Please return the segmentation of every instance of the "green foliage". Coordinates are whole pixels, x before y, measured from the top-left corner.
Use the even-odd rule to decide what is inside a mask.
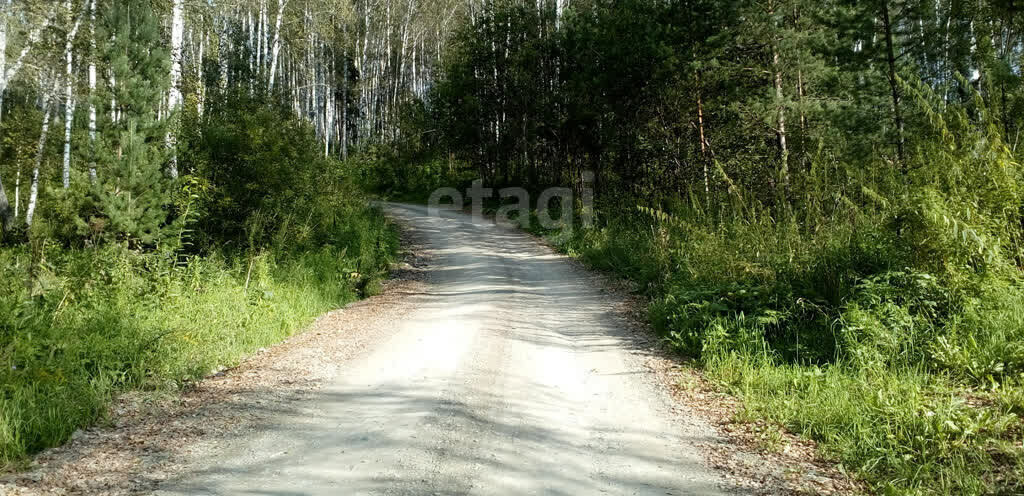
[[[867,479],[878,492],[888,494],[988,494],[1001,491],[1011,494],[1021,489],[1020,479],[1010,476],[1023,462],[1018,448],[1014,446],[1020,419],[1011,409],[999,406],[983,408],[967,403],[962,391],[939,376],[911,369],[855,369],[843,366],[820,367],[776,362],[745,352],[718,353],[706,362],[707,372],[740,398],[752,415],[780,423],[791,430],[819,441],[826,455],[838,459],[844,469]],[[987,401],[989,393],[970,392],[975,401]]]
[[[63,242],[70,244],[85,237],[93,242],[124,242],[133,247],[151,247],[161,244],[170,233],[164,230],[172,222],[170,209],[172,185],[163,172],[170,155],[164,143],[169,128],[166,119],[158,119],[157,113],[169,85],[169,54],[161,45],[162,31],[159,18],[144,0],[114,2],[103,10],[97,28],[99,40],[106,40],[99,48],[104,65],[108,66],[116,85],[105,85],[91,97],[98,110],[100,133],[85,158],[96,165],[98,179],[83,197],[74,192],[62,194],[64,205],[57,205],[57,216],[50,219],[61,232]],[[75,178],[75,188],[80,189],[90,181],[83,174]],[[70,226],[75,226],[75,233],[70,233]]]
[[[203,248],[225,243],[265,245],[277,226],[287,222],[300,222],[321,198],[341,193],[334,188],[343,176],[337,165],[322,158],[315,135],[308,123],[290,116],[287,110],[263,103],[245,90],[238,89],[213,102],[206,117],[201,120],[197,141],[191,143],[190,168],[201,179],[203,187],[200,193],[201,214],[198,227],[199,243]]]
[[[162,230],[169,223],[170,181],[165,178],[163,167],[167,154],[159,143],[160,135],[146,136],[140,133],[136,122],[130,121],[126,130],[119,135],[118,144],[120,156],[114,168],[104,168],[103,179],[92,189],[91,196],[98,214],[89,216],[86,227],[94,231],[101,231],[110,239],[127,240],[132,244],[150,246],[155,244],[168,234]]]
[[[605,207],[596,228],[578,231],[560,247],[594,265],[632,279],[651,299],[650,318],[669,346],[700,359],[711,377],[744,400],[746,416],[766,418],[818,441],[825,454],[884,494],[972,494],[1013,493],[1021,490],[1021,396],[1024,359],[1024,278],[1019,271],[1021,210],[1019,166],[977,102],[972,118],[960,107],[941,104],[920,88],[908,87],[936,142],[917,148],[906,176],[890,168],[870,172],[876,180],[857,179],[863,186],[841,192],[810,180],[805,185],[805,207],[772,216],[772,207],[750,200],[747,191],[737,188],[731,209],[707,210],[700,201],[668,200],[631,209]],[[832,164],[830,176],[858,177],[840,164]]]
[[[355,178],[363,190],[370,191],[392,199],[425,202],[432,191],[442,187],[467,187],[476,175],[466,163],[451,156],[443,157],[402,153],[389,147],[373,146],[348,161],[350,166],[354,172]]]
[[[181,264],[161,253],[139,253],[116,245],[70,250],[49,242],[35,255],[26,247],[0,248],[0,465],[16,462],[27,454],[62,443],[75,430],[105,416],[111,396],[127,389],[173,389],[198,379],[223,366],[229,366],[261,347],[271,345],[294,333],[319,314],[353,300],[383,275],[398,240],[380,211],[351,207],[339,212],[334,233],[349,233],[335,245],[297,251],[232,255],[212,253]]]
[[[1012,280],[987,279],[979,285],[978,292],[968,297],[963,307],[963,313],[955,316],[949,323],[948,335],[939,336],[932,345],[930,352],[936,363],[964,381],[983,385],[996,383],[1024,374],[1024,298],[1024,285]]]
[[[176,181],[166,178],[168,120],[155,118],[166,88],[167,54],[160,46],[160,24],[144,2],[120,2],[105,11],[101,28],[118,34],[102,53],[122,84],[94,99],[102,115],[100,139],[90,156],[96,159],[99,180],[93,184],[84,171],[74,171],[70,189],[44,188],[38,216],[26,243],[0,248],[0,466],[19,462],[28,455],[63,442],[75,431],[105,417],[111,398],[126,390],[174,389],[201,378],[220,367],[232,365],[259,348],[279,342],[324,312],[377,292],[398,244],[396,232],[380,210],[370,207],[343,164],[323,157],[313,128],[264,97],[247,91],[212,93],[204,117],[193,111],[181,116],[191,132],[181,134],[179,154],[183,176]]]
[[[357,180],[345,165],[333,159],[324,158],[312,127],[308,123],[290,115],[288,111],[240,89],[210,103],[205,117],[198,123],[200,131],[187,145],[182,162],[185,171],[190,172],[194,181],[191,191],[195,198],[192,213],[196,220],[190,235],[192,251],[203,252],[220,249],[257,251],[269,249],[279,253],[318,248],[327,245],[350,249],[352,253],[363,253],[372,248],[366,244],[379,238],[379,233],[367,226],[349,224],[348,217],[357,218],[366,200],[354,185]]]

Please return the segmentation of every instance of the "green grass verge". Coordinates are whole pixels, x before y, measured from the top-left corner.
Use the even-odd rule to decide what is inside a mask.
[[[725,222],[715,226],[662,214],[648,215],[620,213],[592,229],[578,229],[569,234],[533,229],[535,233],[547,235],[559,249],[597,268],[633,280],[650,301],[650,320],[669,345],[699,361],[709,379],[742,400],[741,418],[769,420],[818,443],[822,455],[881,494],[1019,494],[1024,492],[1024,429],[1020,418],[1024,411],[1024,291],[1015,269],[928,274],[926,261],[903,253],[881,225],[833,226],[828,230],[810,234],[789,223]]]
[[[274,250],[228,255],[220,253],[190,259],[185,265],[161,254],[132,252],[116,246],[75,250],[50,246],[33,252],[25,246],[0,249],[0,466],[14,467],[34,452],[63,443],[75,430],[104,418],[113,395],[129,389],[162,390],[179,388],[221,367],[229,367],[261,347],[275,344],[306,326],[316,316],[354,300],[375,286],[397,249],[397,234],[379,211],[358,208],[349,213],[347,239],[335,240],[332,245],[300,251]]]

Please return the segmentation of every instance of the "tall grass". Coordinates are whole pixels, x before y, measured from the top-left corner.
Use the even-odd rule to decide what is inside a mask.
[[[128,389],[176,389],[221,367],[229,367],[259,348],[271,345],[298,331],[319,314],[358,298],[365,287],[382,275],[397,245],[397,236],[382,214],[350,200],[330,226],[315,227],[328,242],[302,245],[302,225],[291,225],[273,246],[260,249],[211,252],[185,260],[163,253],[139,253],[111,243],[98,248],[68,249],[54,244],[0,248],[0,465],[17,463],[29,454],[64,442],[74,431],[103,417],[113,395]]]
[[[633,215],[613,218],[597,229],[579,231],[560,248],[592,265],[634,280],[651,299],[649,318],[667,342],[682,353],[699,358],[709,377],[743,400],[746,417],[768,419],[819,442],[824,454],[881,492],[896,494],[992,494],[1024,490],[1024,452],[1021,448],[1024,346],[1024,283],[1018,276],[956,273],[942,277],[911,267],[882,225],[836,226],[830,231],[802,235],[796,225],[776,225],[734,221],[716,227],[652,219],[642,223]]]
[[[981,112],[969,120],[962,109],[933,105],[918,93],[919,103],[935,130],[936,147],[919,149],[904,176],[889,164],[814,164],[805,184],[797,185],[794,197],[770,206],[753,203],[736,190],[713,202],[671,199],[644,202],[636,208],[605,204],[597,227],[576,231],[560,248],[595,266],[634,280],[651,299],[650,319],[671,346],[700,360],[710,377],[743,400],[745,417],[767,418],[818,442],[823,453],[885,494],[1014,494],[1024,492],[1024,408],[1024,277],[1020,272],[1021,178],[1018,164]],[[829,178],[846,178],[842,185],[817,180],[814,171],[827,170]]]

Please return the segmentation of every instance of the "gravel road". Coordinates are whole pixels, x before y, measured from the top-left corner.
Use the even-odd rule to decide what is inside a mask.
[[[408,297],[409,311],[393,331],[341,366],[336,378],[301,406],[277,416],[258,430],[236,438],[181,477],[165,482],[158,494],[271,494],[275,495],[354,494],[537,494],[570,495],[611,494],[701,495],[731,493],[721,476],[704,464],[698,445],[715,441],[715,432],[703,423],[671,413],[669,397],[656,384],[655,373],[644,366],[645,350],[613,307],[615,302],[587,274],[524,233],[487,224],[474,224],[467,215],[453,211],[430,217],[425,207],[387,203],[386,210],[421,238],[431,259],[424,292]]]

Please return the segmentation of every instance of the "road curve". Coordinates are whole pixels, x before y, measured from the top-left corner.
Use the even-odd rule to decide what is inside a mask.
[[[182,478],[161,488],[159,494],[306,495],[393,494],[709,495],[728,493],[719,475],[704,465],[696,445],[714,437],[710,430],[670,413],[669,400],[653,384],[652,373],[643,366],[643,350],[636,346],[608,298],[582,272],[527,235],[515,230],[475,223],[457,211],[429,217],[426,207],[387,203],[388,213],[408,225],[432,257],[427,292],[410,297],[411,312],[398,328],[358,358],[344,365],[335,382],[325,386],[311,404],[275,419],[259,431],[238,439]]]

